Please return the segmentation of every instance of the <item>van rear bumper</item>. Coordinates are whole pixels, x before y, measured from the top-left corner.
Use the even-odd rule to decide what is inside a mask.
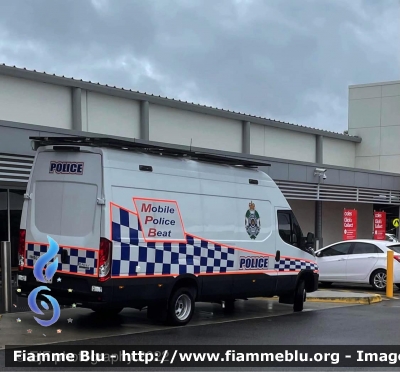
[[[18,272],[18,276],[26,276],[26,281],[18,280],[18,286],[17,295],[21,297],[28,297],[32,290],[41,286],[48,287],[51,291],[43,290],[39,292],[39,296],[45,294],[50,295],[56,299],[60,305],[71,306],[74,304],[81,305],[88,307],[99,304],[112,302],[113,287],[97,280],[99,279],[95,277],[61,274],[55,273],[51,283],[42,283],[37,281],[33,274],[33,269],[25,269]],[[100,293],[94,289],[101,289]]]
[[[57,273],[53,276],[52,283],[48,284],[38,282],[34,276],[32,269],[25,269],[18,272],[18,276],[26,276],[26,281],[18,280],[18,296],[27,298],[32,290],[40,286],[44,286],[50,289],[50,291],[44,290],[38,293],[50,295],[56,299],[60,305],[71,306],[75,303],[77,307],[93,308],[94,307],[105,307],[109,308],[128,307],[141,308],[149,304],[154,302],[158,303],[167,300],[174,283],[174,277],[160,278],[140,278],[136,279],[122,278],[111,278],[101,283],[96,277]]]

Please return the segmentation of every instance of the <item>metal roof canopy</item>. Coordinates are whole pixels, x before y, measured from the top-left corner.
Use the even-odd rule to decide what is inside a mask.
[[[49,137],[29,137],[33,143],[32,147],[35,151],[41,146],[80,146],[103,147],[129,151],[144,152],[157,155],[164,155],[176,157],[183,157],[191,159],[234,166],[252,167],[267,166],[272,165],[261,158],[256,160],[254,156],[250,157],[233,155],[216,151],[212,152],[199,151],[189,146],[157,144],[156,142],[152,142],[135,139],[129,140],[116,137],[101,136],[91,137]]]

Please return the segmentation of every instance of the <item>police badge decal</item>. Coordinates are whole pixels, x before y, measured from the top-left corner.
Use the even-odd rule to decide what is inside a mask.
[[[246,219],[245,220],[245,224],[246,230],[251,239],[255,239],[259,233],[260,231],[260,217],[258,213],[255,209],[255,204],[251,201],[249,204],[249,208],[245,215]]]

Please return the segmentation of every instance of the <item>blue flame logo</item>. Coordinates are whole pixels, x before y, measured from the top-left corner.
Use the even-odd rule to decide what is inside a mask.
[[[46,283],[52,279],[58,267],[58,260],[57,256],[59,249],[58,244],[51,237],[47,236],[49,243],[49,248],[47,252],[38,259],[34,265],[33,273],[35,277],[39,282]],[[38,324],[46,327],[56,323],[60,316],[60,307],[57,301],[54,297],[47,295],[42,295],[49,300],[53,308],[53,317],[49,320],[42,320],[36,317],[34,317]],[[31,310],[37,314],[43,315],[44,313],[39,308],[37,304],[37,297],[40,291],[44,290],[51,291],[47,286],[41,286],[33,290],[32,290],[28,297],[28,304]],[[45,301],[41,301],[41,305],[46,310],[50,309],[48,305]],[[43,272],[46,265],[47,264],[45,272],[45,278]],[[48,263],[55,257],[56,257],[52,263]]]
[[[54,275],[57,269],[58,265],[58,258],[55,258],[54,262],[48,265],[46,269],[46,278],[44,278],[43,273],[44,268],[46,264],[58,254],[59,249],[58,245],[51,237],[47,236],[50,245],[48,251],[37,260],[34,266],[33,272],[36,279],[41,282],[45,283],[49,281]]]

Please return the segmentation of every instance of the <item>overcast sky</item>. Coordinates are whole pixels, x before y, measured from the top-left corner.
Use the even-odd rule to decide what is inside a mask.
[[[169,97],[298,124],[340,132],[347,130],[348,85],[395,80],[400,80],[400,0],[0,0],[0,63],[33,69]]]

